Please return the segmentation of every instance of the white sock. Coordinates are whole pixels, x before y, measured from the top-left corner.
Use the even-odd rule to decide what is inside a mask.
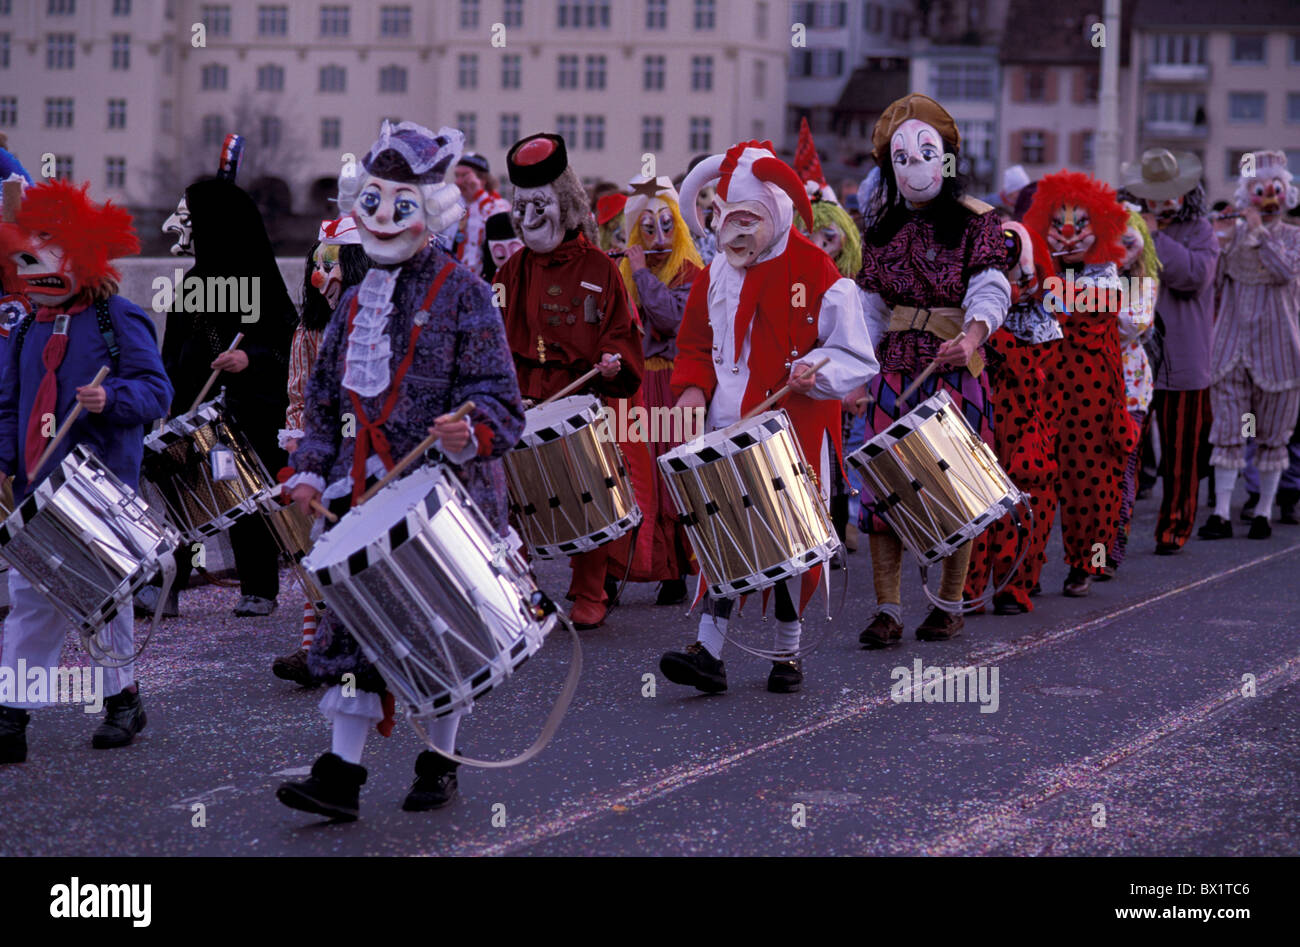
[[[802,621],[796,620],[787,622],[777,621],[774,650],[781,653],[790,654],[794,653],[799,647],[802,629]]]
[[[728,623],[727,619],[716,619],[707,612],[701,616],[697,639],[700,644],[716,659],[720,659],[725,640],[724,636]]]
[[[893,603],[883,602],[885,603],[878,603],[874,615],[884,614],[894,619],[897,623],[901,624],[901,605]]]
[[[446,717],[435,720],[430,728],[430,736],[435,747],[446,752],[455,753],[456,738],[462,715],[454,712]]]
[[[359,765],[362,753],[372,722],[365,717],[348,714],[339,714],[334,717],[332,732],[332,751],[347,762]]]
[[[1228,467],[1216,465],[1214,468],[1215,472],[1215,487],[1216,499],[1214,514],[1225,519],[1231,519],[1230,506],[1239,470],[1235,467]]]
[[[1260,472],[1260,501],[1256,508],[1256,516],[1265,516],[1271,523],[1273,507],[1283,471],[1282,469],[1274,469]]]

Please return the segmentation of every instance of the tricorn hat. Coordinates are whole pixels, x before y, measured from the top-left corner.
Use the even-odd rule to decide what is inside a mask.
[[[1145,200],[1171,200],[1192,191],[1197,185],[1202,175],[1202,164],[1195,155],[1188,152],[1174,152],[1161,148],[1153,148],[1144,152],[1140,162],[1127,162],[1121,165],[1122,188]]]

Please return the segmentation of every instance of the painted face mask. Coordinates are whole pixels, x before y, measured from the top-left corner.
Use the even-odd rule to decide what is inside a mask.
[[[360,234],[362,246],[368,256],[377,263],[391,265],[403,262],[422,250],[429,239],[422,192],[417,185],[392,181],[371,176],[365,181],[357,198],[352,213]]]
[[[702,187],[696,198],[696,204],[707,228],[713,229],[714,206],[713,199],[716,192],[716,185],[709,184]]]
[[[1270,220],[1282,211],[1286,188],[1283,182],[1273,177],[1258,178],[1249,188],[1248,193],[1251,205],[1258,210],[1262,217]]]
[[[1047,235],[1047,242],[1055,257],[1062,263],[1076,263],[1081,262],[1096,240],[1086,208],[1068,204],[1057,207],[1051,218],[1051,226]]]
[[[1161,223],[1172,222],[1184,205],[1184,196],[1179,196],[1173,199],[1163,200],[1150,200],[1146,201],[1149,212],[1156,216]]]
[[[1144,245],[1142,237],[1136,227],[1130,226],[1121,240],[1125,255],[1120,265],[1121,271],[1128,271],[1143,252]]]
[[[651,200],[640,214],[638,221],[641,245],[648,256],[664,257],[672,252],[673,244],[674,219],[671,208],[665,201],[656,198]]]
[[[36,234],[32,246],[13,255],[17,276],[23,292],[38,306],[56,306],[73,297],[81,287],[71,269],[70,262],[62,248],[52,242],[48,233]]]
[[[322,245],[315,250],[315,264],[311,278],[311,284],[323,295],[331,309],[337,307],[342,291],[342,269],[340,263],[340,246]]]
[[[833,260],[837,258],[843,249],[844,243],[844,236],[838,227],[828,226],[807,234],[810,240],[830,256]]]
[[[1229,210],[1210,215],[1210,220],[1221,250],[1226,250],[1233,238],[1236,220]]]
[[[191,219],[186,197],[182,196],[174,212],[164,222],[161,228],[162,232],[176,235],[176,241],[170,248],[170,253],[175,256],[194,256]]]
[[[497,268],[501,267],[517,252],[523,247],[523,242],[516,238],[505,240],[491,240],[487,242],[489,252]]]
[[[564,233],[559,202],[553,186],[549,184],[541,187],[516,189],[511,210],[511,216],[526,246],[535,252],[548,254],[563,241]]]
[[[900,193],[912,206],[921,206],[937,197],[942,187],[942,172],[944,155],[942,138],[934,127],[917,119],[909,119],[901,124],[891,137],[891,158]]]
[[[718,232],[718,243],[729,264],[739,269],[748,268],[775,240],[775,227],[768,210],[756,201],[742,201],[729,204],[714,194],[715,219],[719,221]]]

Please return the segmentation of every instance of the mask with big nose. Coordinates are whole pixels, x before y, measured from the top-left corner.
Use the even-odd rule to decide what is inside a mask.
[[[540,187],[516,189],[510,213],[525,245],[534,252],[549,253],[561,243],[564,237],[564,229],[559,199],[553,186],[548,184]]]
[[[56,306],[73,297],[80,288],[63,248],[52,242],[49,234],[36,234],[36,242],[27,249],[13,255],[17,276],[22,285],[23,292],[38,306]]]
[[[738,269],[744,269],[756,262],[757,258],[773,244],[775,237],[775,225],[767,208],[757,201],[741,201],[730,204],[715,194],[714,201],[714,219],[719,222],[718,233],[718,244],[724,253],[729,264]]]
[[[665,258],[672,252],[675,223],[671,207],[663,199],[655,198],[650,201],[645,209],[641,211],[638,220],[640,235],[640,244],[644,249],[648,257],[653,257],[657,262]]]
[[[311,283],[322,295],[331,309],[336,308],[342,292],[342,271],[340,263],[340,246],[319,245],[315,253],[315,264],[311,278]]]

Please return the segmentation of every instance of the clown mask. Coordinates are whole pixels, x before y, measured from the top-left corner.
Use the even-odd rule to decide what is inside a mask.
[[[891,138],[891,159],[899,190],[905,200],[914,207],[922,206],[937,197],[942,187],[942,172],[944,155],[942,138],[934,127],[917,119],[909,119],[901,124]]]
[[[355,202],[352,215],[358,226],[363,249],[370,258],[379,264],[392,265],[404,262],[422,250],[428,241],[429,235],[424,206],[424,195],[418,185],[393,181],[371,176],[366,179]]]
[[[1054,210],[1046,240],[1055,258],[1066,264],[1080,263],[1096,242],[1087,209],[1081,206],[1064,204]]]
[[[673,248],[674,217],[670,206],[661,199],[656,198],[649,201],[648,205],[640,212],[637,223],[640,235],[640,243],[648,256],[665,256],[671,253]]]
[[[539,253],[550,253],[562,242],[565,233],[559,200],[553,186],[548,184],[541,187],[516,189],[510,213],[513,222],[522,237],[522,241],[529,249]]]
[[[1145,200],[1148,211],[1157,218],[1158,225],[1162,226],[1173,221],[1181,210],[1184,204],[1184,195],[1165,200]]]
[[[756,262],[759,256],[771,246],[775,239],[775,227],[769,211],[758,201],[743,201],[728,203],[714,194],[714,217],[718,222],[718,245],[725,255],[728,263],[738,269],[744,269]]]
[[[835,261],[844,248],[844,235],[837,226],[828,226],[807,234],[810,240]]]
[[[1274,177],[1258,177],[1248,186],[1247,193],[1251,206],[1256,209],[1264,220],[1269,221],[1276,218],[1281,212],[1286,195],[1286,186],[1284,182]]]
[[[182,196],[173,214],[166,219],[161,228],[163,233],[175,234],[177,238],[175,243],[170,248],[170,253],[175,256],[194,256],[192,241],[192,225],[186,197]]]
[[[487,240],[488,251],[495,265],[499,270],[517,252],[523,247],[523,242],[517,238],[502,240]]]
[[[700,189],[696,199],[696,204],[701,218],[708,229],[713,229],[713,223],[712,218],[714,211],[713,199],[716,192],[716,187],[710,183]]]
[[[311,284],[325,299],[331,310],[337,307],[342,291],[342,269],[340,263],[341,248],[336,245],[320,244],[314,253],[314,266],[311,278]]]
[[[20,288],[37,306],[55,307],[72,298],[80,288],[64,250],[52,242],[49,233],[37,233],[31,247],[13,254],[13,259]]]
[[[1134,264],[1142,253],[1144,248],[1144,242],[1141,234],[1136,227],[1130,226],[1120,240],[1124,251],[1124,257],[1119,266],[1120,272],[1127,272]]]

